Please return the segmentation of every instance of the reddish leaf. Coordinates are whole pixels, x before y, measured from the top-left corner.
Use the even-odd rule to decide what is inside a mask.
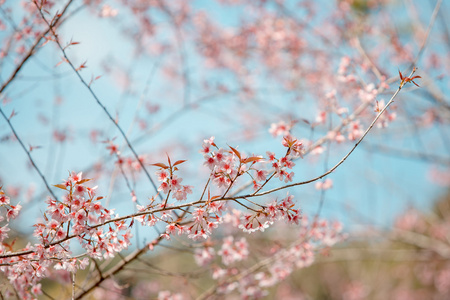
[[[52,185],[54,186],[64,190],[66,190],[67,186],[66,188],[66,185],[62,184],[58,184],[56,185]]]
[[[292,139],[285,137],[284,138],[284,139],[288,145],[289,148],[293,146],[297,140],[296,139]]]
[[[260,161],[262,158],[263,157],[252,156],[254,157],[249,157],[244,160],[243,163],[254,162]]]
[[[175,166],[182,163],[186,161],[187,160],[179,160],[177,161],[172,165]]]
[[[151,165],[159,167],[164,169],[168,169],[169,167],[166,165],[162,163],[154,163],[156,164],[151,164]]]
[[[230,146],[229,146],[234,153],[235,153],[237,157],[241,160],[241,155],[239,151],[234,148]]]
[[[84,179],[82,180],[81,180],[75,183],[79,184],[82,184],[91,180],[93,179]]]
[[[399,74],[401,80],[405,79],[404,78],[401,72],[399,71],[401,70],[398,70]]]

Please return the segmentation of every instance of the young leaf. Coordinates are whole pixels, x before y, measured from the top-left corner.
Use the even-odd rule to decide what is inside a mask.
[[[154,163],[156,164],[151,164],[151,165],[159,167],[164,169],[168,169],[169,167],[166,165],[162,163]]]
[[[93,179],[83,179],[81,180],[75,183],[79,184],[82,184],[91,180]]]
[[[400,70],[398,70],[399,74],[401,80],[403,81],[404,78],[403,77],[402,72],[401,74]]]
[[[256,162],[261,160],[262,158],[263,157],[253,156],[251,157],[249,157],[244,160],[243,163]]]
[[[66,185],[62,184],[55,184],[57,185],[52,185],[54,186],[64,190],[66,190],[67,186],[66,188]]]
[[[169,155],[166,153],[168,160],[169,166],[171,166],[171,161]]]
[[[241,155],[239,151],[234,148],[230,146],[229,146],[234,153],[235,153],[237,157],[241,160]]]
[[[186,161],[187,160],[179,160],[177,161],[172,165],[175,166],[182,163]]]

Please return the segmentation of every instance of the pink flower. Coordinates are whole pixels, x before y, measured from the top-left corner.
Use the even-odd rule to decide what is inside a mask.
[[[60,224],[59,222],[53,219],[52,221],[51,219],[51,221],[47,223],[47,228],[52,230],[56,230],[57,228]]]
[[[268,157],[269,161],[274,161],[276,158],[274,153],[272,152],[267,151],[266,153]]]
[[[159,181],[164,181],[168,178],[168,174],[169,175],[167,171],[163,169],[160,170],[155,172]]]
[[[205,156],[205,162],[202,164],[208,167],[212,170],[213,170],[216,165],[216,161],[213,157],[206,155]]]
[[[192,186],[185,185],[184,187],[183,185],[183,191],[188,194],[192,194]]]
[[[60,240],[66,237],[66,232],[63,228],[59,228],[59,229],[56,233],[55,235],[58,241],[59,240]]]
[[[256,191],[261,188],[261,185],[259,184],[254,180],[253,183],[253,189]]]
[[[7,212],[7,220],[9,221],[11,219],[15,219],[18,215],[22,207],[22,206],[18,204],[19,205],[13,206],[10,207],[13,209],[9,209]]]
[[[75,188],[75,193],[79,195],[83,195],[86,190],[86,188],[82,185],[77,185]]]
[[[211,247],[205,247],[207,248],[200,249],[196,249],[194,256],[196,263],[200,266],[205,266],[212,262],[212,261],[214,258],[215,252],[213,248]]]
[[[282,135],[282,136],[289,135],[289,132],[291,128],[292,127],[288,125],[283,121],[281,121],[277,123],[272,123],[270,128],[269,131],[269,133],[273,134],[271,135],[275,137]]]
[[[228,187],[229,181],[228,183],[228,179],[224,176],[220,175],[216,177],[213,181],[219,188],[226,187]]]
[[[174,233],[177,228],[176,229],[176,224],[174,223],[172,223],[166,226],[166,232],[167,234],[171,234]]]
[[[267,172],[268,171],[262,170],[256,170],[255,173],[256,181],[264,181],[266,180]]]
[[[0,193],[0,205],[6,205],[10,204],[10,199],[9,197],[5,195]]]
[[[84,222],[85,220],[86,222],[86,212],[82,209],[80,210],[74,214],[74,218],[77,223],[80,224]]]
[[[168,183],[166,182],[162,182],[160,186],[158,187],[158,191],[164,191],[162,192],[167,194],[170,189],[170,187]]]
[[[81,180],[82,180],[82,172],[79,172],[78,174],[72,171],[70,176],[69,179],[72,183],[75,183]]]
[[[97,203],[91,203],[90,208],[90,210],[98,214],[100,214],[102,209],[103,209],[102,205],[100,203],[96,202]]]
[[[36,284],[32,286],[31,291],[34,295],[38,295],[42,294],[41,288],[41,284],[39,283],[40,284]]]
[[[225,173],[226,172],[227,174],[231,174],[233,170],[232,165],[232,163],[230,159],[227,160],[227,161],[223,163],[221,167]]]
[[[187,199],[187,196],[183,189],[178,189],[180,190],[176,190],[172,195],[172,198],[174,198],[178,200],[178,201],[182,201]]]
[[[204,145],[200,151],[199,152],[203,154],[207,154],[210,153],[210,145]]]
[[[8,238],[8,236],[7,232],[11,230],[8,228],[8,224],[4,225],[6,226],[0,227],[0,242],[7,238]]]
[[[199,222],[203,219],[205,212],[206,211],[202,208],[197,208],[193,211],[192,215],[197,222]]]
[[[215,145],[214,142],[214,136],[213,136],[207,140],[204,140],[202,147],[202,150],[201,148],[200,153],[206,154],[210,153],[210,147]]]
[[[225,156],[223,153],[224,150],[223,149],[219,149],[215,154],[215,159],[217,163],[218,164],[219,164],[224,160]]]
[[[285,176],[285,181],[286,183],[291,182],[292,182],[293,176],[294,176],[294,172],[288,173],[286,171]]]
[[[259,231],[263,232],[265,231],[265,229],[269,228],[270,223],[271,222],[267,221],[263,223],[259,223],[258,226],[257,230],[261,230]]]
[[[105,148],[109,150],[110,150],[110,155],[114,154],[115,152],[118,156],[120,154],[119,150],[117,149],[119,149],[117,145],[112,143],[113,142],[109,142],[109,145]]]
[[[201,231],[195,231],[195,232],[188,235],[188,238],[193,239],[191,240],[197,241],[203,239],[207,240],[209,236],[208,235],[204,229],[199,230]]]
[[[171,179],[169,181],[171,188],[172,189],[181,189],[181,187],[180,183],[182,182],[182,178],[179,178],[175,175],[173,175]]]

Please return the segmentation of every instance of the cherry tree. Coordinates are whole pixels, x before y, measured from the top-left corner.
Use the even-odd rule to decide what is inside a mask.
[[[441,1],[344,0],[328,1],[233,0],[199,1],[130,0],[0,1],[0,140],[0,262],[5,281],[1,296],[21,299],[94,297],[100,299],[215,299],[237,296],[248,300],[281,295],[276,288],[297,270],[307,268],[337,244],[343,245],[354,236],[351,227],[370,224],[377,215],[371,205],[369,219],[362,213],[379,192],[383,225],[407,204],[409,192],[422,199],[425,193],[449,186],[449,107],[447,71],[450,66],[448,25],[444,16],[449,6]],[[350,284],[344,295],[369,295],[357,282]],[[428,248],[448,260],[448,240],[437,248]],[[331,198],[355,197],[358,201],[330,202]]]

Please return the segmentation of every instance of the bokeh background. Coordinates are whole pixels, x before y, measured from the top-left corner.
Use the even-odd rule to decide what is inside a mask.
[[[367,251],[387,232],[394,235],[393,227],[414,232],[422,219],[421,235],[427,236],[436,221],[444,237],[434,237],[449,247],[449,221],[448,196],[450,181],[450,112],[448,71],[450,66],[449,3],[445,1],[400,0],[278,1],[75,1],[58,32],[61,43],[80,42],[67,48],[67,54],[76,66],[87,63],[80,73],[87,82],[95,79],[90,87],[123,129],[152,174],[157,170],[150,163],[165,162],[167,153],[173,160],[188,159],[179,170],[184,183],[195,187],[191,199],[199,198],[209,174],[199,151],[203,140],[215,135],[217,145],[236,147],[246,153],[266,156],[266,151],[283,154],[282,136],[273,136],[269,130],[273,124],[287,123],[292,135],[303,141],[306,147],[319,140],[364,102],[362,94],[373,84],[376,89],[387,80],[389,84],[358,117],[364,131],[374,118],[376,101],[388,101],[399,85],[398,71],[408,74],[417,65],[420,88],[408,83],[388,111],[397,117],[384,128],[376,126],[346,161],[328,177],[334,186],[325,191],[316,188],[315,183],[290,189],[304,213],[342,222],[349,235],[348,248],[337,250],[355,259],[351,251]],[[50,184],[58,184],[72,171],[83,172],[83,176],[95,179],[99,195],[105,196],[105,205],[124,215],[135,211],[135,204],[114,156],[110,155],[106,140],[120,145],[126,173],[139,203],[145,203],[156,193],[139,169],[118,131],[62,57],[62,53],[53,41],[41,46],[0,96],[2,109],[7,115],[16,112],[11,122],[25,145],[33,148],[30,153]],[[372,286],[405,286],[406,300],[410,289],[401,282],[417,280],[402,261],[388,266],[379,264],[339,262],[340,255],[303,271],[291,282],[305,282],[305,277],[320,278],[321,284],[314,289],[286,284],[277,293],[291,295],[301,290],[317,299],[339,298],[354,299],[352,295],[380,297],[391,295],[387,287],[376,295]],[[0,122],[0,186],[24,209],[16,226],[17,235],[31,235],[35,220],[41,218],[48,192],[6,123]],[[22,18],[28,14],[29,1],[0,1],[1,39],[0,84],[5,83],[32,40],[24,28],[43,25],[27,24]],[[353,146],[347,127],[341,131],[347,141],[324,143],[296,162],[294,182],[310,179],[323,173],[337,163]],[[431,265],[449,259],[428,249],[431,263],[413,263],[418,276],[431,272],[446,285],[450,281]],[[400,249],[394,256],[418,258],[419,246],[400,246],[390,240],[382,244],[383,253]],[[395,268],[399,282],[382,282],[380,275]],[[142,230],[134,238],[150,239],[156,232]],[[436,290],[444,291],[430,276],[419,284],[433,283]],[[351,61],[344,74],[339,73],[343,58]],[[339,283],[335,278],[343,270],[348,273]],[[336,115],[335,107],[347,109],[348,113]],[[285,197],[286,190],[268,197]],[[63,1],[55,1],[54,11],[61,7]],[[278,187],[282,182],[275,182],[266,188]],[[342,79],[351,74],[356,80]],[[336,91],[335,99],[326,95]],[[322,121],[321,112],[328,113]]]

